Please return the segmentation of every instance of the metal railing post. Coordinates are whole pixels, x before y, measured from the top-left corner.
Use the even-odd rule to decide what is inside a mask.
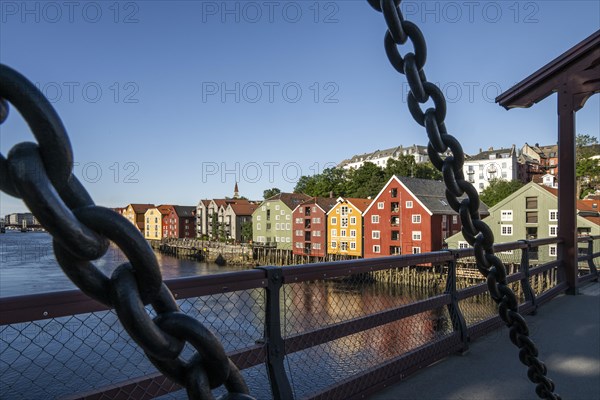
[[[520,270],[523,274],[523,278],[519,281],[524,294],[525,300],[530,302],[534,308],[532,314],[536,314],[538,306],[536,300],[535,293],[531,286],[530,279],[531,275],[529,269],[530,268],[529,261],[529,255],[530,245],[529,241],[525,240],[519,240],[519,242],[527,244],[527,247],[523,248],[522,251],[520,265]]]
[[[447,305],[447,307],[451,320],[453,329],[455,332],[459,332],[461,341],[463,346],[460,352],[465,353],[469,347],[469,343],[468,330],[466,322],[458,304],[458,298],[456,286],[456,261],[458,258],[458,252],[451,250],[448,251],[453,255],[453,259],[448,262],[448,271],[445,292],[443,293],[450,295],[451,303]]]
[[[590,270],[590,274],[592,274],[596,276],[595,281],[598,281],[598,271],[594,263],[593,254],[594,254],[593,250],[594,238],[589,236],[588,241],[587,256],[588,266]]]
[[[267,367],[273,398],[276,400],[284,400],[293,399],[292,389],[284,368],[285,351],[283,338],[281,333],[280,302],[280,291],[283,284],[282,267],[256,267],[265,271],[267,276],[265,319],[265,329],[264,334],[267,357]]]

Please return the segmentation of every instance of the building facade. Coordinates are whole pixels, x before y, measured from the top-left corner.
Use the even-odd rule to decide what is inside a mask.
[[[363,257],[363,213],[371,203],[372,199],[354,198],[347,198],[339,197],[334,205],[327,214],[327,254],[359,257]]]
[[[547,187],[530,182],[489,209],[490,215],[484,220],[491,229],[497,243],[552,237],[557,236],[559,220],[558,208],[557,189]],[[579,235],[593,235],[600,234],[600,214],[582,201],[577,201],[577,227]],[[530,258],[534,264],[543,263],[556,260],[557,254],[557,244],[531,249]],[[462,234],[458,233],[447,240],[449,248],[465,248],[469,246]],[[514,255],[514,263],[520,256],[520,252],[516,251]],[[503,254],[505,257],[513,253],[511,250]]]
[[[439,250],[445,248],[445,239],[461,229],[461,224],[458,215],[448,204],[446,200],[444,183],[439,181],[405,177],[393,176],[375,198],[370,206],[365,210],[364,217],[365,236],[364,241],[365,246],[364,257],[368,258],[404,254],[415,254]],[[486,216],[487,208],[483,204],[481,210]]]
[[[146,239],[151,240],[161,240],[163,237],[163,216],[167,215],[169,211],[169,206],[161,205],[161,206],[150,208],[144,213],[145,219],[145,226],[144,235]]]
[[[156,207],[154,204],[142,204],[132,203],[127,206],[123,212],[123,216],[138,228],[145,237],[145,230],[146,226],[145,221],[145,214],[148,209]]]
[[[253,242],[255,246],[262,246],[285,250],[292,250],[292,217],[293,211],[299,204],[311,198],[310,196],[294,193],[279,193],[262,202],[252,215],[253,235]]]
[[[228,238],[238,243],[250,241],[252,239],[251,230],[248,237],[243,237],[243,228],[245,224],[252,224],[252,216],[253,214],[259,206],[258,204],[249,202],[237,202],[235,203],[229,203],[225,209],[224,208],[223,218],[225,230]]]
[[[389,159],[399,159],[400,156],[412,156],[417,164],[429,161],[427,150],[427,146],[413,145],[405,147],[400,146],[382,150],[377,150],[371,153],[367,153],[356,155],[341,162],[338,166],[345,169],[356,169],[361,167],[366,162],[372,163],[382,168],[385,168]]]
[[[324,257],[327,252],[327,213],[338,201],[333,198],[314,197],[297,206],[293,211],[293,254],[317,257]]]
[[[510,181],[518,179],[519,175],[518,159],[515,146],[514,144],[510,149],[499,149],[495,150],[491,148],[487,151],[480,151],[480,153],[465,160],[463,167],[464,176],[476,189],[480,193],[489,186],[490,181],[498,179]]]

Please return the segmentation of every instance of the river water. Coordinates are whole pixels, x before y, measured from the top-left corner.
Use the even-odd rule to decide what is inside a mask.
[[[0,234],[0,297],[5,297],[73,289],[77,287],[68,279],[54,258],[51,235],[43,232],[32,232],[22,233],[18,231],[9,231],[5,234]],[[246,269],[244,267],[228,266],[220,267],[214,263],[210,263],[179,259],[156,252],[161,271],[164,279],[212,274]],[[117,246],[111,245],[106,254],[100,259],[94,262],[97,267],[108,275],[119,265],[127,260]]]
[[[114,311],[101,312],[0,327],[0,391],[11,398],[54,398],[90,390],[152,373],[155,369],[122,329]],[[297,399],[324,388],[331,384],[450,333],[452,328],[445,306],[366,331],[360,332],[286,356],[286,367]],[[288,336],[382,311],[439,293],[439,289],[424,292],[397,285],[329,280],[286,284],[282,293],[282,334]],[[54,260],[50,235],[44,233],[30,233],[11,232],[0,235],[0,297],[14,296],[75,288]],[[217,335],[227,350],[240,349],[252,345],[264,335],[264,289],[253,289],[180,301],[181,310],[199,320]],[[164,279],[211,274],[244,269],[244,267],[220,267],[214,264],[178,259],[156,253]],[[270,398],[269,384],[264,364],[243,371],[252,393],[259,398]],[[111,247],[106,255],[94,263],[106,274],[126,260],[117,248]],[[185,392],[180,391],[164,398],[185,398]]]

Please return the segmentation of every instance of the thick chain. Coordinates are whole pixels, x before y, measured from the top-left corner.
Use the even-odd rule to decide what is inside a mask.
[[[84,293],[115,310],[124,327],[158,369],[173,381],[185,387],[190,399],[214,399],[211,389],[224,385],[229,392],[218,399],[243,400],[253,399],[239,370],[227,356],[222,345],[215,335],[195,319],[181,313],[173,295],[163,282],[158,263],[152,250],[137,228],[118,213],[95,205],[88,193],[72,173],[73,157],[71,145],[64,126],[51,104],[33,84],[13,69],[0,64],[0,125],[7,119],[10,102],[20,112],[36,138],[38,143],[26,142],[17,144],[9,151],[7,159],[0,153],[0,191],[22,199],[38,220],[52,236],[55,255],[63,271]],[[97,269],[91,261],[104,255],[111,240],[126,254],[128,262],[118,266],[109,278]],[[197,350],[188,362],[179,357],[186,342]],[[151,319],[145,308],[149,303],[158,316]]]
[[[539,397],[545,399],[560,399],[560,396],[554,393],[554,384],[546,375],[546,366],[537,358],[538,350],[530,338],[527,323],[518,311],[518,302],[506,279],[506,269],[502,261],[493,253],[494,236],[488,225],[480,219],[479,210],[480,200],[477,192],[473,186],[465,180],[462,168],[464,163],[464,153],[460,144],[454,137],[448,134],[444,121],[446,114],[446,103],[444,95],[436,85],[427,81],[423,68],[426,62],[427,52],[426,44],[423,34],[414,23],[404,20],[400,7],[400,0],[368,0],[369,4],[376,10],[383,13],[388,28],[384,41],[385,50],[391,64],[397,71],[406,76],[410,89],[407,100],[409,111],[417,123],[425,127],[429,139],[428,154],[435,167],[442,172],[446,188],[446,197],[450,205],[461,217],[463,236],[474,249],[478,270],[486,277],[488,289],[493,300],[497,303],[500,317],[510,329],[510,339],[519,349],[519,360],[528,367],[528,377],[536,386],[536,392]],[[414,53],[409,52],[402,58],[397,47],[405,43],[410,39],[414,47]],[[435,106],[423,112],[420,105],[431,99]],[[452,155],[442,159],[441,155],[450,148]],[[466,193],[466,198],[459,200]]]

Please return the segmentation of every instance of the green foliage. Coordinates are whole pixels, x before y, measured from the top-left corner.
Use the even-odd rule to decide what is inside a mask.
[[[252,238],[253,231],[252,230],[252,221],[248,221],[241,224],[241,241],[245,243],[246,242],[250,241]]]
[[[322,173],[311,176],[302,176],[294,188],[294,193],[304,193],[311,196],[329,197],[330,193],[335,197],[341,196],[363,198],[376,196],[387,182],[393,175],[413,177],[425,179],[441,180],[443,175],[430,163],[416,163],[413,156],[402,155],[397,159],[388,159],[385,169],[367,161],[360,167],[356,169],[345,170],[341,168],[326,168]]]
[[[522,181],[514,180],[509,181],[498,179],[494,179],[490,181],[490,185],[481,192],[480,199],[489,207],[493,206],[513,193],[519,189],[524,185]]]
[[[585,197],[586,194],[594,191],[600,184],[600,160],[590,158],[594,156],[600,155],[600,146],[597,138],[589,135],[576,135],[576,169],[577,191],[581,198]]]
[[[279,188],[270,188],[272,189],[267,189],[263,191],[263,198],[266,199],[267,199],[282,192],[281,191]]]

